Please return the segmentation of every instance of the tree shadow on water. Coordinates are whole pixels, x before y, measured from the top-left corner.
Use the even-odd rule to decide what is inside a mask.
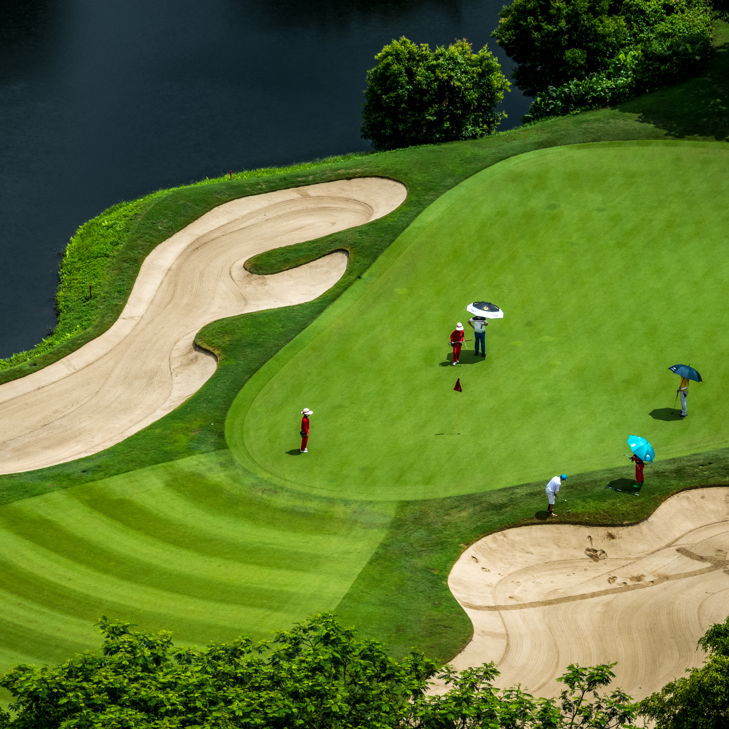
[[[671,421],[677,421],[681,420],[680,415],[680,411],[673,408],[663,408],[661,409],[654,409],[648,414],[654,419],[668,422]]]

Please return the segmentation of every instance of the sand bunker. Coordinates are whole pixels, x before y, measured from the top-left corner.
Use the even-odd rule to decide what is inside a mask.
[[[25,471],[61,463],[97,452],[123,440],[171,411],[200,388],[216,369],[216,357],[193,347],[194,335],[207,323],[227,316],[302,303],[317,298],[340,279],[347,267],[347,254],[341,251],[299,268],[271,276],[253,276],[244,269],[244,262],[252,256],[271,249],[310,240],[365,223],[388,214],[404,201],[407,189],[401,184],[384,178],[358,178],[264,194],[229,202],[211,211],[157,247],[145,260],[128,302],[118,321],[103,335],[58,362],[38,372],[0,387],[0,473]]]
[[[601,528],[553,524],[516,528],[485,537],[464,552],[450,574],[448,586],[471,618],[475,628],[473,640],[452,662],[458,670],[493,660],[501,671],[498,686],[518,684],[538,696],[556,696],[563,686],[555,681],[571,662],[586,665],[617,661],[615,683],[635,697],[644,697],[703,661],[704,654],[696,649],[696,642],[711,624],[724,621],[729,611],[729,487],[687,491],[669,499],[645,522],[631,527]]]

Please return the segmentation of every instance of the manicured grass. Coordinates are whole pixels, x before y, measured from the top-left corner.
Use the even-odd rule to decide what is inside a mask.
[[[436,199],[475,173],[511,157],[537,149],[609,139],[663,138],[662,130],[636,122],[633,117],[608,110],[554,120],[482,140],[416,148],[369,156],[346,163],[327,164],[301,174],[297,171],[263,179],[225,182],[175,190],[156,198],[135,226],[113,264],[108,285],[114,288],[107,313],[88,330],[35,361],[39,365],[48,364],[109,327],[126,300],[142,261],[154,246],[212,207],[235,197],[355,176],[379,175],[404,181],[408,188],[408,200],[392,214],[367,225],[257,257],[249,265],[256,273],[268,273],[304,263],[339,248],[350,252],[348,271],[338,284],[316,301],[290,308],[229,318],[205,327],[196,338],[197,343],[217,353],[220,363],[217,372],[197,394],[168,416],[105,452],[60,466],[24,474],[0,476],[0,503],[41,493],[49,481],[60,487],[91,481],[202,452],[226,449],[223,423],[231,403],[253,373],[307,327],[364,273],[384,250]],[[36,371],[29,362],[0,373],[0,382]]]
[[[638,496],[634,496],[632,464],[626,460],[622,467],[570,477],[561,491],[557,507],[558,518],[547,523],[544,481],[476,494],[446,498],[401,502],[387,535],[337,608],[337,612],[344,621],[356,625],[363,635],[382,641],[394,655],[403,656],[412,646],[445,662],[452,659],[471,639],[472,624],[447,587],[448,574],[463,550],[479,538],[510,527],[549,523],[613,526],[635,523],[649,516],[666,498],[684,489],[702,486],[729,485],[729,448],[663,461],[646,467],[646,482]]]
[[[729,277],[729,260],[725,254],[729,212],[723,203],[729,196],[729,146],[719,143],[642,142],[562,147],[517,157],[481,172],[440,198],[390,247],[366,275],[372,282],[359,282],[295,343],[296,355],[285,351],[268,363],[241,394],[229,413],[229,446],[244,463],[302,488],[347,498],[403,500],[479,492],[523,482],[611,467],[627,449],[625,439],[634,432],[652,441],[660,459],[729,445],[729,364],[716,335],[725,320],[723,290]],[[507,316],[487,327],[487,359],[465,351],[459,367],[452,367],[447,339],[457,320],[467,321],[466,303],[484,298],[500,304]],[[692,416],[683,422],[669,413],[679,379],[666,368],[678,362],[690,362],[702,372],[706,382],[691,388]],[[286,453],[296,443],[297,414],[304,405],[313,409],[311,453],[303,458]],[[457,436],[456,376],[462,381],[460,432]]]
[[[17,662],[45,663],[59,661],[98,642],[93,624],[102,614],[127,618],[146,630],[170,628],[184,644],[205,644],[214,640],[228,640],[245,633],[259,638],[312,614],[335,608],[386,532],[396,505],[373,506],[313,499],[275,491],[249,479],[226,451],[193,457],[61,491],[47,490],[46,495],[0,506],[0,674]]]
[[[219,370],[198,393],[170,415],[117,446],[92,457],[41,471],[0,477],[0,515],[7,573],[0,644],[0,661],[54,662],[76,650],[99,645],[92,623],[101,615],[128,617],[145,629],[172,628],[180,642],[201,642],[238,633],[258,634],[339,602],[338,611],[347,620],[401,654],[413,645],[444,659],[452,657],[470,636],[470,622],[447,591],[446,575],[464,545],[490,531],[533,520],[543,506],[543,482],[472,495],[398,503],[344,503],[295,492],[247,471],[227,456],[223,425],[232,400],[260,367],[291,341],[293,352],[311,333],[295,339],[343,293],[354,298],[367,289],[370,265],[430,203],[471,176],[510,157],[540,149],[589,142],[694,137],[722,139],[726,113],[716,99],[726,97],[726,78],[709,71],[708,83],[700,79],[666,91],[666,103],[653,94],[616,110],[603,110],[546,122],[474,142],[419,148],[323,164],[304,171],[289,170],[261,179],[220,181],[159,195],[125,233],[127,238],[108,273],[110,318],[83,336],[97,336],[123,306],[141,261],[153,246],[214,205],[239,196],[356,175],[380,174],[406,182],[410,197],[397,214],[358,229],[258,257],[248,265],[260,274],[298,265],[337,248],[349,249],[351,264],[344,280],[323,298],[304,306],[231,318],[209,325],[198,336],[198,342],[219,354]],[[570,481],[567,493],[584,499],[567,519],[587,523],[621,523],[643,518],[669,493],[698,484],[727,483],[727,450],[656,463],[639,498],[603,489],[607,483],[629,476],[629,469],[584,474]],[[39,366],[80,345],[82,336],[37,361]],[[26,364],[0,374],[0,381],[34,371]],[[326,585],[316,578],[324,553],[329,570]],[[709,411],[708,397],[700,405],[693,389],[692,412]],[[295,418],[288,431],[295,448],[298,425]],[[681,119],[672,116],[677,92],[680,96]],[[714,69],[726,62],[725,50],[719,49]],[[17,551],[23,569],[11,563]],[[261,589],[270,583],[273,600]],[[300,570],[286,568],[291,558]]]

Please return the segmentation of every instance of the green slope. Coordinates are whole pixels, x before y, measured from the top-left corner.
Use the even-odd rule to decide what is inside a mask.
[[[255,483],[226,452],[197,456],[0,507],[0,674],[17,662],[45,663],[59,661],[98,642],[93,624],[102,614],[129,619],[146,631],[169,627],[181,643],[202,644],[248,634],[259,638],[314,613],[335,608],[386,532],[395,506],[373,506],[296,497]]]
[[[726,144],[650,142],[574,146],[525,154],[479,173],[440,198],[380,258],[365,281],[335,304],[295,345],[268,363],[242,392],[228,415],[227,436],[234,454],[259,472],[314,492],[363,499],[417,499],[476,492],[549,477],[559,472],[583,472],[615,465],[631,432],[650,438],[660,457],[677,456],[729,445],[729,371],[725,348],[715,334],[723,328],[729,245],[729,148]],[[451,367],[447,341],[457,319],[466,322],[465,304],[484,297],[503,307],[507,317],[488,326],[486,360],[466,352],[459,367]],[[701,370],[707,382],[691,388],[691,416],[682,423],[668,416],[678,380],[666,367],[688,361]],[[297,444],[298,414],[304,405],[314,410],[309,455],[289,453]],[[461,435],[457,435],[456,377],[462,378]]]

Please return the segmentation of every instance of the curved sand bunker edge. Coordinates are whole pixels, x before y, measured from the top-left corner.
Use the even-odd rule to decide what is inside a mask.
[[[471,619],[474,631],[471,640],[451,662],[458,670],[493,660],[501,672],[497,685],[508,686],[519,683],[535,695],[557,696],[561,687],[555,680],[572,663],[587,665],[617,661],[615,685],[638,697],[649,694],[703,661],[703,652],[695,650],[697,640],[711,624],[725,620],[729,607],[729,486],[693,487],[666,498],[649,517],[631,525],[599,526],[572,524],[526,525],[494,532],[476,541],[463,551],[449,574],[449,589]]]
[[[109,330],[58,362],[0,387],[0,411],[12,400],[15,407],[0,413],[7,426],[0,429],[1,473],[22,472],[72,460],[103,450],[158,419],[196,392],[217,368],[217,358],[204,347],[196,350],[192,342],[201,328],[212,321],[248,312],[293,305],[318,298],[341,278],[347,268],[348,254],[339,250],[305,264],[271,276],[256,276],[245,271],[242,262],[266,250],[318,239],[334,232],[361,225],[388,214],[406,200],[405,186],[385,178],[353,178],[240,198],[217,207],[156,247],[145,259],[122,315]],[[65,432],[56,439],[69,442],[62,455],[51,456],[33,443],[22,443],[26,457],[18,457],[18,442],[33,435],[33,427],[18,438],[8,424],[29,420],[21,405],[24,397],[44,390],[45,402],[63,410],[51,393],[53,386],[76,377],[82,370],[91,370],[106,355],[118,356],[133,343],[133,331],[150,327],[145,315],[166,297],[175,296],[189,306],[198,279],[210,274],[205,252],[209,247],[216,251],[217,278],[209,283],[202,302],[205,314],[195,311],[181,325],[183,330],[162,354],[158,364],[173,381],[164,407],[147,407],[147,416],[125,424],[110,441],[94,431],[86,434],[88,448],[80,435],[73,444],[71,435]],[[35,413],[35,432],[47,439],[50,424],[55,416]],[[99,398],[93,387],[77,386],[71,400]],[[174,286],[181,265],[193,266],[192,279]],[[72,402],[62,415],[78,410],[74,419],[82,419],[84,403]],[[134,382],[118,397],[142,398]],[[106,402],[90,414],[98,420],[103,409],[115,416],[117,411]],[[150,358],[148,348],[142,348],[132,367]],[[163,326],[175,325],[175,316],[169,317],[169,306]],[[176,378],[176,363],[185,376]],[[117,391],[123,390],[119,381],[112,384]],[[147,343],[156,341],[147,331]],[[161,290],[162,283],[173,292]]]
[[[243,263],[245,270],[254,275],[267,276],[285,272],[304,265],[315,262],[325,257],[334,253],[343,252],[350,256],[352,252],[348,247],[337,247],[321,255],[303,262],[282,267],[272,267],[262,266],[263,270],[254,270],[256,263],[256,259],[266,256],[271,251],[266,251],[252,256]],[[398,206],[392,209],[393,211],[403,204],[409,193],[409,189],[406,183],[393,177],[389,177],[382,175],[369,175],[365,177],[347,177],[335,181],[351,181],[359,179],[363,179],[380,180],[387,183],[394,183],[403,188],[405,196]],[[321,239],[313,239],[307,242],[313,242]],[[372,219],[374,220],[385,216],[380,216]],[[290,246],[285,246],[278,250],[287,248]],[[290,189],[299,189],[297,188],[287,188]]]
[[[100,316],[86,328],[57,344],[50,350],[37,354],[18,364],[0,371],[0,387],[9,383],[37,373],[72,354],[101,336],[113,326],[121,316],[131,294],[144,261],[157,247],[165,242],[168,238],[157,242],[141,261],[138,270],[123,302],[119,302],[117,316],[105,324],[99,325]],[[354,177],[350,176],[334,179],[329,182],[346,181],[361,179],[379,179],[399,184],[405,189],[406,197],[409,191],[405,183],[395,178],[382,175],[367,175]],[[310,261],[283,268],[277,268],[257,275],[269,275],[293,269],[319,259],[311,259]],[[151,194],[162,194],[173,193],[179,190],[198,186],[202,183],[192,184],[159,190]],[[268,193],[255,191],[246,191],[242,196],[232,198],[225,202],[231,202]],[[328,184],[326,183],[312,183],[307,181],[284,189],[294,190],[314,184]],[[110,208],[82,223],[80,228],[105,214]],[[43,342],[39,342],[30,349],[14,354],[23,354],[30,353]],[[346,249],[342,248],[330,251],[322,257]],[[97,325],[101,327],[92,336],[88,337]],[[138,202],[139,198],[123,202],[130,204]],[[215,355],[200,344],[201,349],[210,354]],[[170,234],[174,235],[184,229],[184,226]],[[212,208],[209,212],[227,203],[222,203]],[[2,379],[9,374],[14,375],[9,379]],[[117,252],[118,256],[124,249],[124,245]],[[53,300],[56,301],[58,294],[58,287]],[[248,181],[254,181],[262,178],[249,178]],[[220,181],[212,184],[223,184]],[[70,243],[70,238],[66,245]]]

